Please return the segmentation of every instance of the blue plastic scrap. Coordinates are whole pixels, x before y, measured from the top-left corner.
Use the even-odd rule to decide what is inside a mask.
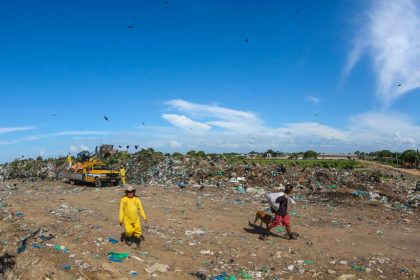
[[[108,236],[108,241],[112,243],[113,244],[117,244],[118,242],[119,241],[113,238],[109,237]]]
[[[123,262],[123,259],[120,259],[115,257],[111,255],[111,256],[108,257],[108,261],[109,260],[113,262],[117,262],[119,263]]]

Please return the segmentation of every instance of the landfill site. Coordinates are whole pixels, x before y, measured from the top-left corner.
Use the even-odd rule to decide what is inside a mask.
[[[400,170],[361,162],[346,168],[339,168],[319,166],[304,167],[294,164],[265,164],[242,160],[232,160],[220,155],[198,157],[157,153],[152,150],[144,150],[133,154],[119,153],[112,155],[108,162],[114,170],[122,165],[127,167],[126,181],[135,188],[147,217],[147,224],[141,219],[142,234],[140,248],[129,246],[120,240],[125,228],[119,224],[120,201],[124,194],[123,184],[103,184],[98,187],[94,183],[69,181],[63,175],[67,168],[65,158],[42,160],[18,160],[0,166],[0,279],[251,279],[417,279],[420,272],[419,205],[419,175],[405,173]],[[264,239],[265,225],[254,221],[257,210],[272,213],[265,194],[284,191],[289,184],[294,187],[290,197],[295,203],[288,205],[291,228],[296,238],[290,241],[283,225],[274,226]]]

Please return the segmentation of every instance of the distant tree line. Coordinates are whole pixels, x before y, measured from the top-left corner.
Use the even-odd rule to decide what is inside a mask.
[[[376,161],[380,163],[387,164],[399,167],[412,168],[419,168],[420,162],[420,152],[417,150],[409,149],[402,152],[392,152],[389,150],[382,150],[368,153],[364,152],[356,151],[355,153],[360,159],[365,160]]]

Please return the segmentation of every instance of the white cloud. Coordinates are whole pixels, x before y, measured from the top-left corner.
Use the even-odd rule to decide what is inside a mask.
[[[405,115],[392,113],[380,113],[370,112],[351,117],[351,123],[349,127],[351,135],[351,141],[358,143],[364,143],[372,145],[379,142],[382,147],[386,147],[390,149],[407,148],[415,148],[420,142],[420,127],[416,125]]]
[[[168,142],[168,146],[171,148],[180,148],[182,145],[182,143],[175,140],[171,140]]]
[[[363,28],[354,41],[354,45],[348,57],[347,64],[344,70],[345,75],[349,73],[357,62],[362,54],[366,52],[373,61],[377,82],[377,95],[386,106],[405,94],[415,89],[420,87],[420,2],[415,0],[391,0],[389,1],[374,1],[367,15],[366,23],[362,24]]]
[[[69,150],[74,153],[100,145],[98,137],[89,138],[96,135],[101,138],[103,143],[126,146],[140,145],[141,148],[151,147],[164,151],[173,151],[204,150],[210,152],[232,151],[245,152],[253,150],[261,151],[268,149],[287,151],[299,151],[313,149],[322,152],[353,152],[357,150],[369,151],[381,149],[402,150],[413,148],[420,144],[420,127],[406,115],[389,112],[369,112],[350,117],[345,127],[341,128],[333,127],[324,123],[314,122],[281,123],[273,127],[269,127],[254,113],[226,108],[215,105],[196,104],[183,101],[177,101],[178,107],[170,106],[174,114],[163,114],[162,118],[171,125],[142,127],[136,130],[124,131],[64,131],[41,135],[28,136],[23,139],[2,141],[0,139],[0,144],[14,144],[24,141],[46,140],[42,147],[54,140],[47,137],[61,137],[59,142],[61,146],[54,144],[59,149]],[[58,154],[48,149],[48,155]],[[37,154],[40,148],[36,148],[33,153]],[[226,112],[221,116],[215,112]],[[200,112],[202,108],[207,112]],[[179,115],[175,113],[183,110]],[[75,137],[80,140],[75,141]]]
[[[70,151],[73,153],[77,153],[83,151],[89,151],[89,147],[86,146],[82,144],[78,146],[76,145],[71,145],[70,147]]]
[[[252,149],[262,149],[273,148],[287,151],[294,150],[304,150],[308,148],[324,151],[355,151],[356,149],[371,150],[386,148],[393,150],[411,148],[420,142],[420,127],[415,125],[406,115],[387,112],[370,112],[350,117],[346,128],[340,129],[319,123],[313,122],[286,123],[277,127],[266,127],[256,114],[223,108],[224,111],[233,112],[233,116],[241,116],[245,115],[253,120],[252,129],[242,129],[244,124],[239,121],[235,121],[233,117],[215,120],[208,120],[204,123],[199,124],[222,127],[224,130],[207,130],[196,137],[191,137],[182,130],[172,131],[167,137],[176,137],[183,143],[183,147],[190,147],[195,149],[220,150],[235,149],[245,151]],[[185,101],[176,102],[185,113],[192,112],[195,117],[201,119],[212,114],[207,113],[194,114],[199,108],[206,108],[207,112],[214,112],[222,107],[190,103]],[[195,122],[194,117],[187,118],[188,123]],[[215,113],[212,119],[217,119]]]
[[[346,140],[346,136],[345,132],[339,130],[328,126],[317,123],[311,122],[304,122],[300,123],[293,123],[287,124],[287,129],[284,131],[291,135],[299,137],[305,137],[311,139],[315,137],[327,140],[337,140],[344,141]]]
[[[185,130],[192,130],[197,131],[195,130],[200,130],[206,131],[211,129],[211,127],[207,124],[196,121],[194,121],[186,116],[174,114],[163,114],[162,117],[164,119],[173,125],[177,127],[179,127]]]
[[[309,102],[315,105],[317,105],[319,102],[320,101],[319,98],[312,96],[306,96],[305,99],[305,101]]]
[[[31,130],[33,130],[37,128],[33,126],[26,126],[24,127],[0,127],[0,134],[15,132]]]
[[[255,113],[242,111],[221,107],[217,105],[209,105],[193,103],[178,99],[166,102],[172,109],[187,114],[193,118],[202,119],[206,120],[207,125],[218,127],[223,129],[234,130],[239,133],[250,133],[262,126],[262,122]]]

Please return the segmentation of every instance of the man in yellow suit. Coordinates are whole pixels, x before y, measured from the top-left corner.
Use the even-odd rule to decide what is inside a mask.
[[[68,169],[71,170],[72,164],[72,158],[70,154],[67,156],[67,159]]]
[[[125,185],[126,183],[126,176],[125,178],[126,174],[126,171],[124,167],[123,166],[120,170],[121,180],[122,185]]]
[[[139,211],[145,223],[147,223],[147,219],[143,209],[141,201],[139,197],[135,195],[135,191],[134,187],[130,185],[126,185],[125,194],[121,200],[120,204],[119,221],[120,225],[124,225],[125,231],[121,237],[121,241],[125,241],[128,246],[132,246],[133,238],[135,243],[138,250],[140,247],[140,238],[142,234],[142,231],[140,223],[140,219],[138,213]]]

